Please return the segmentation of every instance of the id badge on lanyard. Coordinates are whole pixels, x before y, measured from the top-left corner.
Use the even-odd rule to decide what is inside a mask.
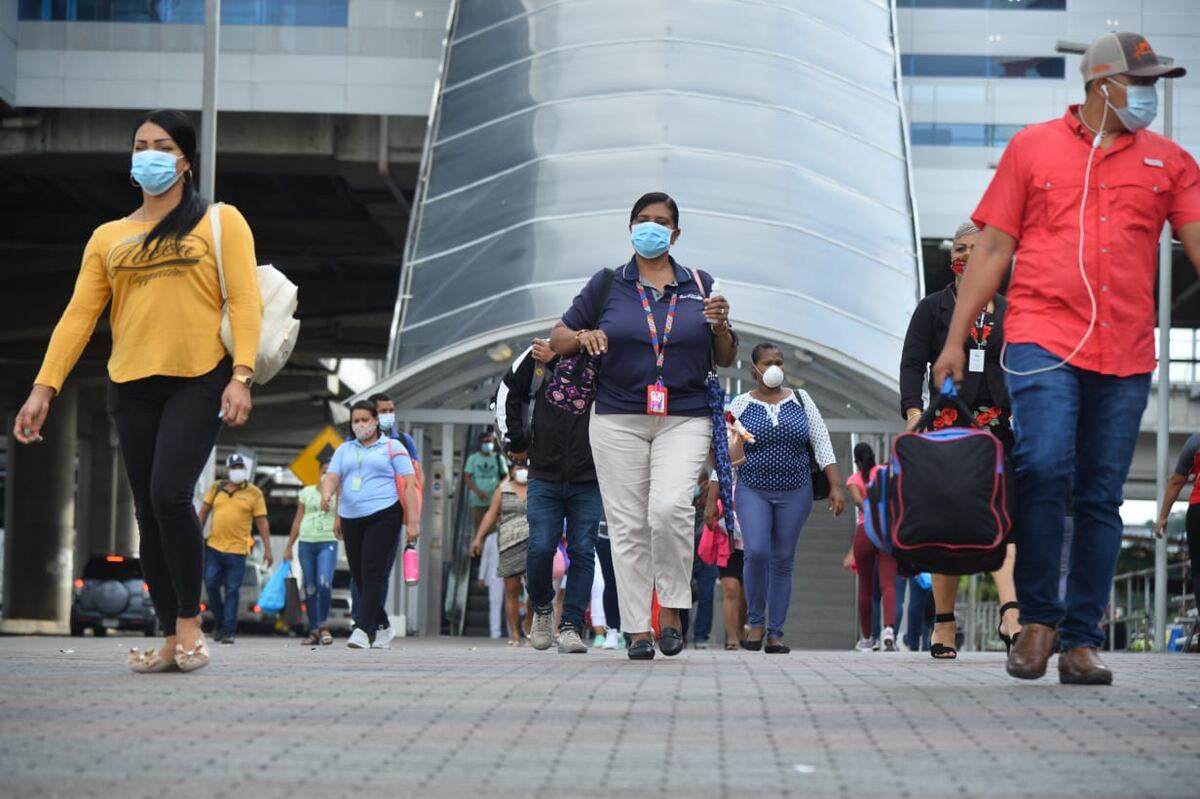
[[[976,325],[974,338],[976,346],[969,351],[968,368],[971,373],[984,373],[987,342],[991,330],[985,326],[986,314],[981,313]]]
[[[366,456],[361,454],[356,453],[356,473],[351,477],[349,486],[351,490],[356,492],[361,491],[363,485],[362,470],[362,463]]]
[[[666,416],[668,413],[668,397],[669,393],[667,387],[659,383],[647,385],[647,398],[646,411],[647,415]]]
[[[646,387],[646,414],[657,416],[666,416],[669,412],[669,390],[663,382],[663,366],[665,359],[665,350],[674,322],[678,293],[672,295],[664,325],[662,339],[660,344],[651,306],[643,286],[639,283],[637,288],[646,318],[652,347],[656,357],[656,365],[657,381]]]

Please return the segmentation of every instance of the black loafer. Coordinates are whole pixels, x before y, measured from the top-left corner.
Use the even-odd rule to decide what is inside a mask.
[[[655,656],[655,650],[652,642],[648,639],[643,639],[632,642],[627,651],[628,658],[632,660],[652,660]]]
[[[767,654],[786,654],[791,651],[790,647],[779,641],[778,643],[772,644],[768,643],[763,647],[763,651]]]
[[[684,641],[681,632],[675,628],[665,627],[660,631],[659,642],[659,648],[663,655],[670,657],[677,655],[684,649]]]

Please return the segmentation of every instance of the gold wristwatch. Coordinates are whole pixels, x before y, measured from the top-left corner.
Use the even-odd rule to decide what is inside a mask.
[[[240,383],[248,389],[253,385],[253,375],[242,375],[234,374],[231,379],[236,382]]]

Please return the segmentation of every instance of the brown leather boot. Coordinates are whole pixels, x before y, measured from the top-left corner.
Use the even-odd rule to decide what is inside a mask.
[[[1111,685],[1113,679],[1111,670],[1100,659],[1097,647],[1076,647],[1059,653],[1058,666],[1061,683],[1083,685]]]
[[[1007,659],[1006,670],[1009,675],[1021,679],[1038,679],[1044,676],[1049,658],[1053,651],[1057,636],[1055,628],[1042,624],[1030,623],[1023,625],[1020,635]]]

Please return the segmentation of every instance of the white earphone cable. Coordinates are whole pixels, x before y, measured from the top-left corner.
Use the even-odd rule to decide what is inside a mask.
[[[1091,310],[1089,323],[1086,331],[1075,347],[1066,358],[1051,366],[1025,371],[1017,371],[1009,368],[1006,364],[1007,340],[1002,347],[1000,361],[1001,368],[1007,373],[1018,376],[1029,376],[1052,371],[1069,364],[1082,349],[1095,328],[1098,312],[1095,293],[1087,277],[1084,260],[1085,230],[1085,211],[1094,157],[1101,144],[1108,112],[1107,87],[1102,84],[1100,88],[1106,98],[1104,109],[1098,131],[1093,140],[1085,171],[1083,189],[1079,212],[1079,234],[1078,265],[1080,277],[1087,291]],[[1014,264],[1014,277],[1016,268]]]

